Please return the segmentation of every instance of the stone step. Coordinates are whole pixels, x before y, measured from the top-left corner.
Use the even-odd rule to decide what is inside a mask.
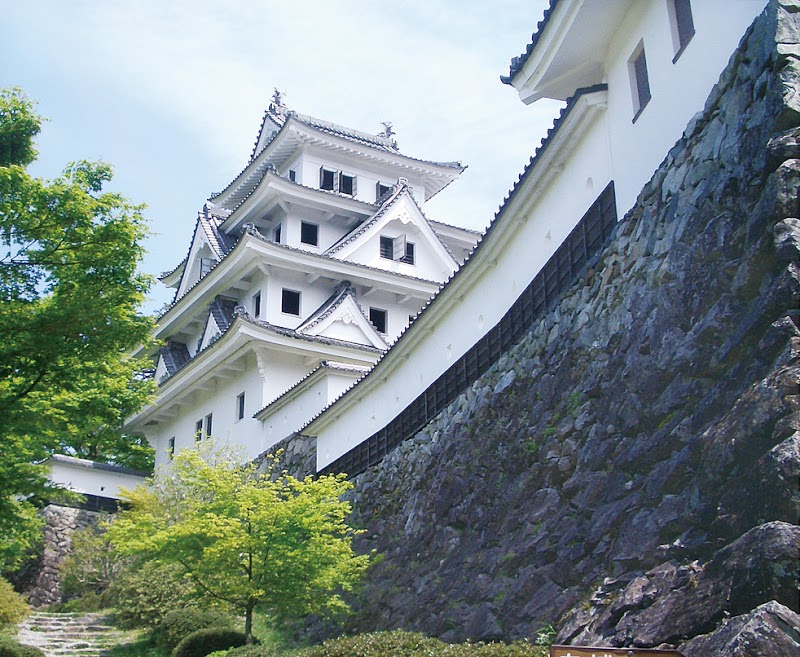
[[[20,624],[16,638],[22,643],[40,648],[47,657],[107,657],[108,651],[118,640],[119,631],[108,625],[105,616],[101,613],[75,613],[65,614],[37,612]]]

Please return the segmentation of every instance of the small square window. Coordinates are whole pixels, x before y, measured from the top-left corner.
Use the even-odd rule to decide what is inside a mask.
[[[261,292],[259,291],[253,295],[252,300],[252,305],[253,315],[255,318],[259,318],[261,313]]]
[[[295,170],[290,169],[288,172],[289,181],[296,182],[296,174]]]
[[[320,189],[325,190],[331,191],[335,191],[336,175],[336,171],[320,167]]]
[[[309,245],[318,246],[319,234],[319,227],[318,225],[303,221],[301,224],[301,242]]]
[[[300,314],[300,292],[283,288],[282,293],[282,302],[281,309],[283,313],[299,316]]]
[[[400,258],[400,262],[406,263],[411,265],[415,264],[415,253],[414,244],[406,241],[405,255]]]
[[[205,417],[205,435],[209,438],[212,434],[212,422],[213,418],[211,413]]]
[[[203,434],[203,420],[201,419],[196,421],[195,426],[195,434],[194,432],[195,441],[201,441]]]
[[[648,72],[645,52],[642,42],[640,44],[629,61],[629,67],[632,89],[632,94],[635,113],[633,119],[634,123],[648,103],[651,97]]]
[[[168,442],[168,447],[167,449],[168,457],[171,461],[174,456],[175,452],[175,437],[171,437]]]
[[[370,307],[369,312],[369,317],[371,322],[379,333],[385,334],[387,331],[387,311],[382,309]]]
[[[394,239],[389,237],[381,236],[380,239],[380,258],[393,259]]]
[[[237,396],[236,401],[236,407],[237,421],[242,420],[245,414],[245,392],[243,392]]]
[[[376,200],[380,198],[391,191],[391,186],[382,184],[383,183],[378,182],[376,186]]]
[[[342,173],[340,173],[339,178],[339,192],[343,194],[352,195],[354,196],[356,192],[356,178],[354,175],[350,175]]]
[[[274,242],[279,243],[281,243],[281,226],[280,224],[274,229],[273,238]]]
[[[694,35],[695,31],[690,0],[670,0],[669,5],[669,9],[672,31],[674,49],[676,53],[672,61],[676,62]]]

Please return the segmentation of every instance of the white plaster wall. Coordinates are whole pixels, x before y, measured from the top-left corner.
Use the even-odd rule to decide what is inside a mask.
[[[261,408],[264,396],[263,387],[254,355],[249,354],[241,365],[241,374],[231,379],[216,379],[206,387],[199,389],[197,393],[179,407],[177,416],[167,421],[161,421],[156,425],[146,427],[146,437],[156,451],[156,466],[165,463],[169,460],[168,449],[169,439],[174,436],[176,452],[193,445],[195,441],[195,423],[199,420],[204,420],[209,413],[213,413],[212,435],[223,440],[235,439],[243,444],[249,453],[257,449],[259,443],[258,424],[251,416]],[[236,422],[236,398],[241,392],[245,392],[245,419]]]
[[[372,169],[364,167],[360,160],[347,158],[343,156],[333,157],[328,153],[315,150],[304,151],[302,165],[304,185],[315,188],[319,188],[319,170],[321,166],[347,174],[357,176],[356,193],[354,198],[373,204],[376,200],[376,184],[379,180],[384,184],[393,185],[401,176],[406,178],[413,195],[420,207],[424,207],[425,199],[424,184],[411,173],[403,173],[389,166],[383,166],[379,165]]]
[[[587,134],[564,164],[561,173],[535,191],[521,215],[504,216],[503,221],[511,221],[516,232],[505,240],[495,266],[491,266],[473,279],[469,290],[459,289],[455,299],[452,287],[446,288],[437,304],[435,330],[426,334],[413,350],[404,353],[409,357],[391,372],[389,385],[371,387],[369,393],[359,396],[359,402],[345,410],[330,409],[333,420],[317,436],[317,466],[321,469],[384,426],[424,390],[493,326],[499,321],[606,186],[611,178],[611,162],[608,148],[606,116],[602,110]],[[468,263],[458,276],[463,276],[469,267]],[[520,189],[517,196],[521,200],[524,195]],[[486,263],[485,252],[479,262]],[[400,342],[399,349],[407,349]]]
[[[262,451],[266,451],[278,442],[296,431],[312,417],[318,413],[328,404],[344,392],[361,374],[355,373],[351,374],[335,370],[322,370],[322,375],[306,388],[301,391],[290,401],[262,420],[262,434],[263,438]]]
[[[765,0],[693,0],[692,5],[695,34],[676,62],[672,63],[675,53],[667,0],[652,0],[648,2],[635,2],[615,35],[605,60],[609,93],[609,125],[619,217],[632,207],[640,191],[681,136],[690,119],[703,108],[706,100],[747,28],[766,5]],[[641,40],[644,44],[652,98],[635,122],[628,61]]]
[[[144,478],[130,474],[117,472],[105,469],[95,468],[80,462],[74,463],[67,463],[50,459],[50,480],[55,484],[82,494],[88,494],[103,497],[119,499],[119,492],[121,488],[132,489],[144,481]]]

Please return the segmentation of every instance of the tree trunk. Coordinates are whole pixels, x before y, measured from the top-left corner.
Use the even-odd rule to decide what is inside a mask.
[[[248,601],[246,608],[245,615],[245,630],[246,644],[250,646],[253,642],[252,630],[253,614],[255,603]]]

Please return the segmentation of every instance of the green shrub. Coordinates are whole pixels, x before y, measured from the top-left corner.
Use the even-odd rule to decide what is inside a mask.
[[[154,627],[170,610],[192,606],[199,597],[195,586],[183,576],[181,568],[176,565],[165,565],[155,561],[148,561],[128,565],[112,582],[108,591],[110,601],[115,610],[114,617],[117,624],[124,628],[145,627]]]
[[[29,614],[29,607],[22,597],[17,593],[9,582],[0,577],[0,628],[16,624]]]
[[[118,556],[111,548],[104,527],[92,525],[76,531],[71,540],[70,554],[60,566],[62,577],[62,591],[66,599],[84,597],[88,594],[98,595],[106,591],[117,575],[122,572],[131,559]]]
[[[230,618],[220,612],[195,608],[175,609],[166,614],[156,626],[153,632],[153,638],[157,646],[167,654],[171,653],[183,638],[198,630],[213,627],[218,628],[230,628],[232,623]]]
[[[44,652],[35,647],[21,644],[15,640],[7,637],[0,637],[0,657],[45,657]]]
[[[222,628],[206,628],[194,632],[183,638],[173,651],[170,657],[205,657],[213,652],[238,647],[245,645],[245,634],[234,630]]]

